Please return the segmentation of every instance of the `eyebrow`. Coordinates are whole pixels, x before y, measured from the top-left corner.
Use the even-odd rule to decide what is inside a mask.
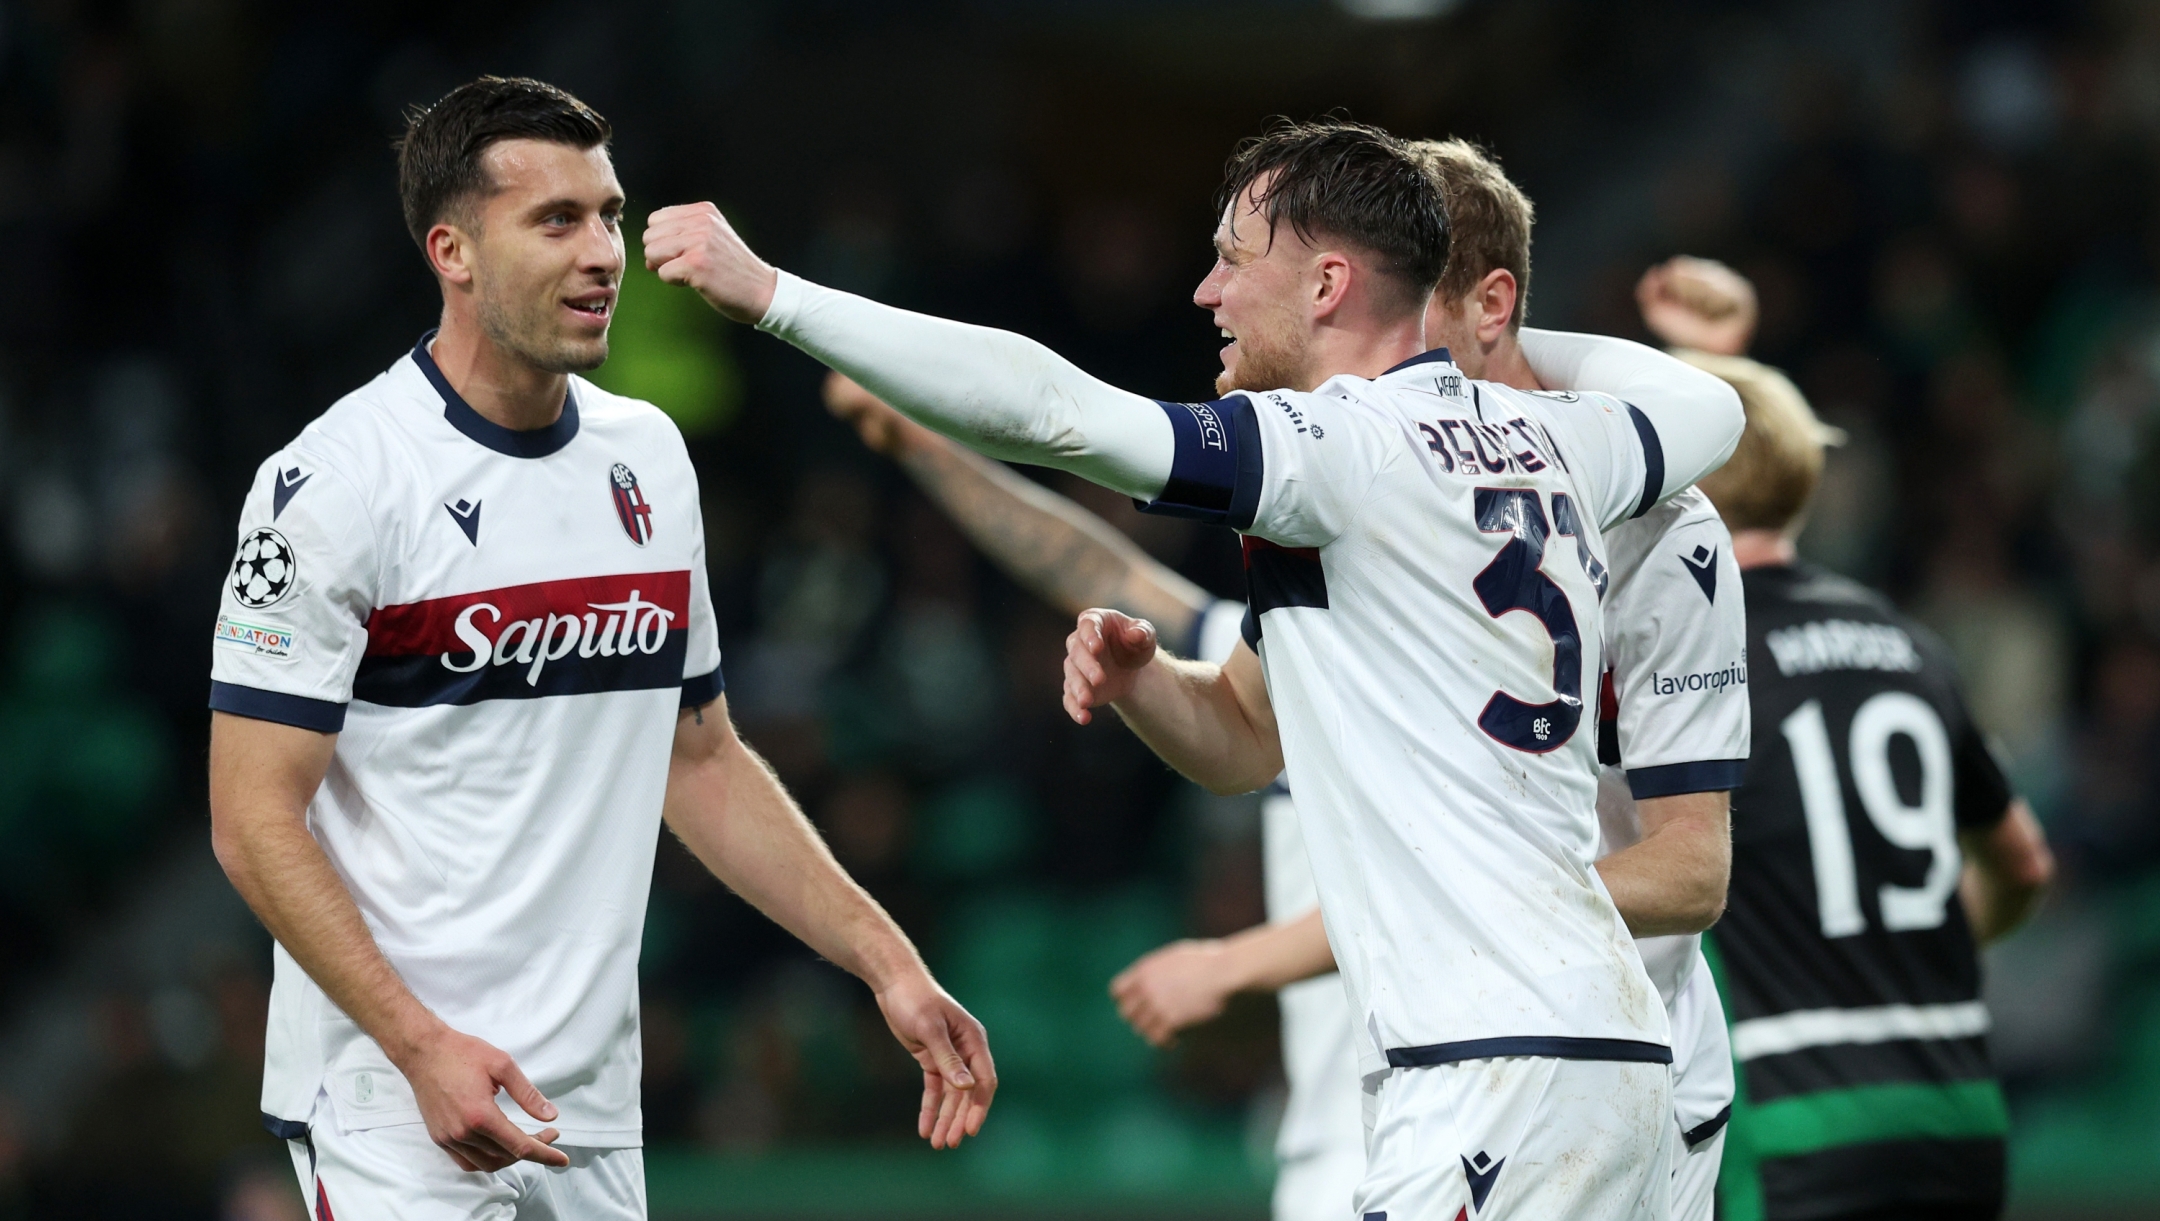
[[[581,212],[587,207],[582,201],[567,197],[559,197],[534,205],[529,211],[529,215],[537,217],[563,211]],[[605,212],[611,210],[620,211],[627,202],[623,195],[615,195],[602,202],[598,210]]]

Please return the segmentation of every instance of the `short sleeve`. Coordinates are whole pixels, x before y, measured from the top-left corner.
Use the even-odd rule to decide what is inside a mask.
[[[1984,831],[1997,826],[2006,815],[2014,794],[2008,779],[1980,731],[1966,716],[1954,746],[1954,819],[1959,830]]]
[[[701,707],[719,697],[726,690],[712,601],[700,499],[692,514],[693,543],[691,561],[690,600],[688,610],[688,636],[680,707],[687,709]]]
[[[1550,391],[1522,393],[1539,421],[1556,442],[1564,464],[1602,530],[1646,513],[1662,499],[1665,471],[1662,442],[1647,415],[1631,405],[1605,394]]]
[[[1368,406],[1348,396],[1282,390],[1234,395],[1209,404],[1160,403],[1171,422],[1176,443],[1172,472],[1161,495],[1142,510],[1219,523],[1288,548],[1311,548],[1330,544],[1353,520],[1381,470],[1403,451],[1398,431]]]
[[[1700,492],[1691,488],[1643,519],[1621,523],[1610,531],[1612,586],[1603,609],[1608,658],[1616,704],[1618,754],[1635,799],[1699,792],[1729,791],[1740,787],[1750,750],[1746,622],[1740,575],[1725,528]]]
[[[242,511],[235,554],[227,570],[213,638],[210,708],[219,711],[326,732],[339,732],[368,637],[366,622],[376,602],[379,557],[374,522],[354,480],[333,462],[294,445],[270,458],[260,469]]]

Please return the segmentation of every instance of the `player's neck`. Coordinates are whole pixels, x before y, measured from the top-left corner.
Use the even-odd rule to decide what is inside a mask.
[[[1313,390],[1334,376],[1347,375],[1371,379],[1423,352],[1421,318],[1414,316],[1402,322],[1367,326],[1327,326],[1316,333],[1307,366],[1306,384],[1289,388],[1305,391]]]
[[[472,319],[447,309],[430,353],[447,381],[476,413],[491,422],[513,431],[530,431],[548,427],[560,418],[567,394],[567,374],[538,369],[492,342]]]
[[[1498,340],[1483,351],[1483,369],[1474,375],[1481,380],[1492,382],[1523,390],[1538,391],[1546,388],[1538,379],[1525,358],[1513,332],[1504,331]]]
[[[1764,529],[1744,529],[1732,532],[1732,551],[1738,567],[1743,570],[1762,567],[1790,566],[1797,561],[1796,542],[1783,531]]]

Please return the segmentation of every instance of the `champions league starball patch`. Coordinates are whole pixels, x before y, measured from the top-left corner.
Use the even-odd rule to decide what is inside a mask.
[[[290,543],[276,530],[264,526],[253,531],[242,541],[234,562],[229,584],[235,599],[249,609],[262,609],[278,603],[290,590],[296,577],[295,561]]]

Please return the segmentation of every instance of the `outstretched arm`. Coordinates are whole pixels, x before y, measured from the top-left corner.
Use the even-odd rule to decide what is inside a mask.
[[[1318,907],[1297,918],[1253,927],[1225,938],[1178,941],[1143,956],[1114,979],[1109,987],[1124,1019],[1154,1046],[1167,1046],[1181,1030],[1218,1016],[1231,996],[1242,991],[1273,991],[1336,969]]]
[[[1173,659],[1158,649],[1154,626],[1113,610],[1096,609],[1083,612],[1066,645],[1064,705],[1077,723],[1090,724],[1095,708],[1110,704],[1153,751],[1180,773],[1218,794],[1250,792],[1270,784],[1284,769],[1277,726],[1257,655],[1242,641],[1224,664]]]
[[[679,718],[664,805],[666,824],[721,881],[831,962],[869,984],[895,1036],[924,1069],[924,1090],[917,1131],[936,1148],[950,1147],[979,1132],[998,1082],[982,1025],[935,983],[910,941],[875,900],[847,875],[767,765],[733,731],[724,696],[698,709],[685,709]]]
[[[1609,337],[1523,328],[1519,336],[1522,351],[1541,385],[1608,394],[1637,408],[1654,428],[1664,479],[1656,500],[1662,500],[1721,466],[1736,446],[1745,422],[1737,392],[1722,379],[1648,346]]]
[[[1204,590],[1147,554],[1128,537],[1091,512],[1003,465],[958,445],[906,418],[843,374],[834,371],[825,382],[825,400],[835,415],[852,424],[871,449],[893,458],[970,539],[1020,585],[1067,615],[1095,606],[1112,606],[1154,623],[1173,640],[1186,640],[1210,601]]]
[[[1110,386],[1024,336],[888,307],[781,273],[751,252],[712,204],[665,207],[651,215],[644,238],[646,264],[668,282],[690,286],[727,317],[756,324],[852,378],[911,418],[992,457],[1064,469],[1141,500],[1156,500],[1169,479],[1176,452],[1171,421],[1154,401]]]

